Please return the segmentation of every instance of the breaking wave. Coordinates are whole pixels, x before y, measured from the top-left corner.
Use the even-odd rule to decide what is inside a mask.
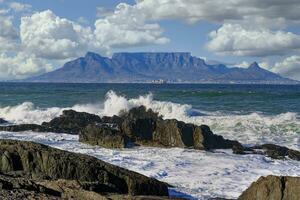
[[[236,139],[246,144],[250,144],[271,142],[295,148],[300,150],[300,123],[299,116],[295,113],[289,112],[271,116],[267,116],[257,112],[246,115],[226,114],[219,112],[214,113],[194,110],[191,105],[174,103],[166,101],[158,101],[154,99],[152,93],[136,98],[129,99],[123,96],[117,94],[113,91],[109,91],[106,96],[104,101],[94,104],[79,104],[71,107],[59,108],[61,107],[42,108],[36,107],[32,102],[27,102],[14,106],[0,107],[0,117],[17,124],[28,123],[35,123],[40,124],[45,121],[49,121],[55,117],[60,115],[63,110],[70,109],[82,112],[86,112],[96,114],[102,116],[109,116],[116,115],[121,111],[128,110],[134,107],[143,105],[147,108],[150,108],[161,115],[166,119],[173,118],[190,123],[199,124],[206,124],[210,126],[214,133],[222,135],[230,139]]]

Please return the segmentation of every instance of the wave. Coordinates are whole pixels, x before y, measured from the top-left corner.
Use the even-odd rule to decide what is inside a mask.
[[[117,115],[122,111],[127,111],[132,108],[143,105],[147,108],[150,108],[161,115],[166,119],[177,119],[189,123],[193,123],[198,125],[205,124],[210,126],[214,133],[222,135],[227,138],[238,140],[246,144],[251,144],[271,142],[299,149],[300,147],[300,123],[299,116],[295,113],[289,112],[271,116],[267,116],[257,112],[245,115],[231,114],[227,114],[220,112],[209,112],[194,110],[191,105],[185,104],[181,104],[165,101],[158,101],[153,99],[153,94],[149,94],[135,98],[129,99],[122,95],[118,95],[113,91],[109,91],[104,100],[94,104],[78,104],[71,107],[59,108],[61,107],[42,108],[36,107],[32,102],[25,102],[19,105],[0,108],[0,117],[17,124],[28,123],[33,123],[40,124],[45,121],[49,121],[55,117],[59,116],[63,110],[72,109],[81,112],[86,112],[96,114],[100,116],[108,116]]]

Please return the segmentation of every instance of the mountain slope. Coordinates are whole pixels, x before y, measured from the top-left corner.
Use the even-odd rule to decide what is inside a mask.
[[[214,65],[207,65],[204,60],[193,56],[189,53],[182,52],[168,53],[115,53],[111,58],[103,57],[95,53],[88,52],[85,56],[66,63],[63,67],[51,72],[24,80],[30,82],[89,82],[93,83],[98,82],[150,82],[155,79],[163,79],[172,82],[208,83],[262,83],[285,84],[293,84],[298,82],[280,76],[259,67],[257,63],[253,63],[248,69],[238,68],[229,68],[222,64]]]

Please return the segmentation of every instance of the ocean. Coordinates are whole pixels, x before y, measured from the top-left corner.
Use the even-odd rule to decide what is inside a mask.
[[[229,139],[235,139],[246,145],[269,143],[284,145],[290,148],[300,150],[300,85],[224,85],[202,84],[71,84],[49,83],[0,83],[0,117],[16,124],[27,123],[35,123],[40,124],[60,115],[64,109],[72,109],[96,114],[102,116],[110,116],[118,114],[122,110],[128,110],[133,107],[143,105],[159,113],[166,119],[174,118],[183,121],[200,125],[205,124],[209,125],[213,132]],[[205,199],[212,197],[236,198],[247,187],[260,176],[271,174],[300,176],[300,167],[298,162],[290,160],[283,161],[275,160],[258,155],[235,155],[227,150],[221,150],[213,153],[194,150],[177,148],[167,149],[139,147],[134,149],[112,150],[89,146],[78,142],[78,136],[56,133],[38,133],[30,132],[20,133],[0,132],[0,138],[6,138],[35,141],[55,147],[75,152],[85,153],[106,161],[167,182],[176,187],[170,192],[177,197],[181,195],[193,199]]]

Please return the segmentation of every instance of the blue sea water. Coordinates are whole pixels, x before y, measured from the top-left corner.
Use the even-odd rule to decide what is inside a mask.
[[[152,84],[72,84],[50,83],[0,83],[0,107],[13,106],[26,102],[31,102],[38,107],[42,108],[55,107],[69,107],[78,104],[92,103],[104,101],[106,93],[111,90],[115,91],[117,94],[125,96],[128,98],[135,98],[141,95],[145,95],[149,93],[153,94],[155,100],[172,102],[182,104],[190,104],[193,108],[205,111],[218,111],[232,113],[248,114],[254,112],[258,112],[270,115],[291,112],[300,113],[300,85],[221,85],[199,84],[164,84],[160,85]]]

